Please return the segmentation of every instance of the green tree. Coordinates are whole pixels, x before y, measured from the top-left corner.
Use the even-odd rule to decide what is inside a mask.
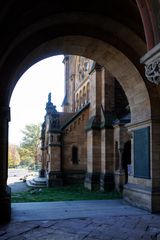
[[[19,150],[20,160],[21,158],[20,165],[23,166],[28,166],[32,164],[34,164],[34,160],[30,155],[30,151],[28,149],[20,147]]]
[[[40,142],[40,124],[29,124],[31,125],[26,125],[22,131],[23,135],[22,142],[21,142],[19,151],[21,158],[21,164],[23,165],[27,165],[36,164],[37,166],[38,160],[38,153]]]
[[[19,165],[20,163],[20,155],[18,151],[18,147],[17,146],[13,144],[9,144],[8,160],[8,164],[10,168],[13,167],[15,167]]]

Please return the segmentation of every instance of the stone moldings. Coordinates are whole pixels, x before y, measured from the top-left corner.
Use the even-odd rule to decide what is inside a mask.
[[[157,85],[160,85],[160,43],[158,44],[144,55],[140,60],[140,63],[145,64],[145,74],[148,80],[153,83]]]
[[[145,66],[145,74],[148,80],[153,83],[157,85],[160,85],[160,59],[159,59],[155,61],[150,64]]]
[[[0,218],[0,224],[2,224],[3,222],[3,224],[8,222],[9,220],[10,222],[11,216],[11,188],[8,186],[6,186],[6,187],[3,192],[2,190],[0,193],[0,216],[3,216],[3,218]]]

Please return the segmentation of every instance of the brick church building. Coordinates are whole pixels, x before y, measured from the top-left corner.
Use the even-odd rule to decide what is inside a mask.
[[[41,173],[45,171],[47,178],[47,182],[49,187],[80,182],[84,182],[84,186],[89,189],[93,189],[95,185],[98,185],[100,190],[113,190],[114,186],[118,191],[123,189],[123,185],[128,182],[128,168],[131,163],[131,134],[126,127],[130,120],[130,110],[127,98],[121,86],[113,75],[102,66],[92,60],[79,56],[67,55],[64,57],[65,73],[65,96],[63,102],[63,112],[57,112],[56,108],[51,101],[51,94],[49,94],[46,109],[45,121],[42,125],[41,139],[42,161],[42,168]]]

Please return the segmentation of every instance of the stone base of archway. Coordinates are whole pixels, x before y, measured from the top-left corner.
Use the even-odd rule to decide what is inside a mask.
[[[4,191],[0,192],[0,224],[4,224],[9,222],[11,218],[11,188],[8,186],[6,186],[6,189]]]
[[[114,174],[115,187],[116,191],[121,192],[123,191],[123,189],[125,182],[125,171],[122,169],[118,169],[120,170],[116,170]]]
[[[105,173],[101,173],[100,176],[100,191],[105,191],[109,192],[114,190],[115,189],[115,185],[114,176],[113,172],[107,172]]]
[[[92,172],[94,173],[87,172],[85,176],[84,185],[85,188],[89,190],[99,189],[100,173],[98,172]]]
[[[144,209],[153,213],[156,212],[160,212],[160,203],[159,205],[160,199],[160,192],[154,191],[149,187],[143,187],[139,185],[135,184],[127,183],[129,184],[124,185],[123,195],[123,199],[127,202],[134,206]]]

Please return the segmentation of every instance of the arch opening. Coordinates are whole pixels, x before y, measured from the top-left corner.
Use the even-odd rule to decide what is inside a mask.
[[[12,81],[13,85],[10,85],[10,89],[9,93],[8,98],[9,99],[14,88],[15,83],[17,82],[18,78],[29,65],[37,59],[43,58],[47,55],[56,55],[58,51],[58,53],[66,55],[70,54],[74,56],[74,54],[92,59],[100,65],[107,69],[119,83],[122,87],[125,93],[129,103],[131,114],[131,124],[135,124],[149,120],[151,117],[151,109],[150,100],[146,85],[140,74],[137,69],[134,65],[123,53],[116,49],[112,46],[102,41],[95,39],[87,37],[77,36],[69,36],[65,37],[57,38],[40,46],[40,47],[36,49],[25,58],[18,67],[12,77]],[[90,188],[90,183],[88,186],[88,179],[94,179],[94,176],[87,175],[85,178],[85,187]],[[55,177],[54,173],[50,175],[52,179],[58,178],[58,182],[61,186],[60,174]],[[70,128],[65,130],[66,134],[73,129]],[[76,124],[80,124],[82,118],[79,118]],[[103,164],[98,164],[98,171],[100,171],[100,165],[103,166]],[[78,98],[82,97],[82,91]],[[91,85],[89,88],[92,93]],[[97,174],[95,179],[99,178]],[[88,136],[89,138],[94,136]],[[114,185],[111,183],[112,187]],[[93,166],[90,168],[93,169]],[[50,166],[50,164],[47,165]]]
[[[13,84],[10,88],[8,97],[10,98],[11,94],[18,79],[26,68],[28,66],[30,66],[31,62],[35,62],[37,58],[39,59],[49,55],[56,55],[58,51],[60,55],[61,54],[66,54],[77,55],[85,57],[92,59],[108,69],[109,72],[117,79],[124,90],[129,102],[130,108],[131,108],[132,122],[139,121],[139,113],[142,117],[141,120],[144,121],[151,118],[151,111],[150,100],[146,85],[140,74],[137,70],[133,63],[121,52],[109,44],[99,40],[92,38],[88,37],[76,36],[69,36],[67,37],[63,37],[57,38],[42,45],[29,54],[21,63],[17,69],[14,75],[12,75],[12,80]]]

